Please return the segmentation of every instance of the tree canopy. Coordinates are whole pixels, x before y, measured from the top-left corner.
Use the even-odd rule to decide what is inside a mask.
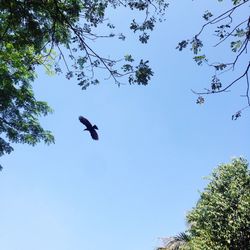
[[[202,16],[205,22],[197,33],[190,39],[186,39],[179,42],[177,49],[181,51],[186,48],[190,48],[194,55],[193,60],[199,65],[206,65],[214,69],[214,73],[211,78],[210,85],[202,90],[203,91],[192,90],[198,97],[196,103],[200,104],[204,103],[206,95],[224,93],[230,91],[238,82],[245,83],[245,91],[241,94],[246,100],[246,105],[233,114],[232,119],[235,120],[239,118],[243,110],[250,107],[249,84],[249,73],[250,63],[248,54],[248,50],[250,37],[250,18],[248,9],[249,7],[249,0],[231,0],[231,8],[225,10],[215,15],[208,9]],[[210,55],[207,44],[212,40],[213,42],[213,51],[219,49],[222,51],[232,52],[231,57],[229,53],[224,53],[224,61],[215,57],[211,59],[212,55]],[[238,73],[234,75],[232,80],[228,81],[225,77],[229,72],[233,72],[236,68],[240,69]],[[227,1],[218,0],[221,4]],[[213,36],[210,36],[210,32],[213,31]]]
[[[98,84],[100,80],[96,76],[96,71],[103,70],[109,73],[109,77],[117,84],[121,83],[119,79],[125,76],[130,84],[147,85],[153,73],[148,61],[142,58],[136,63],[132,55],[126,54],[123,59],[109,58],[97,53],[91,46],[91,42],[103,38],[117,38],[123,42],[126,38],[120,30],[116,31],[115,25],[108,21],[107,9],[122,7],[128,8],[132,11],[139,11],[145,14],[141,23],[133,18],[129,27],[134,33],[138,33],[140,43],[147,43],[149,38],[149,32],[153,30],[157,21],[162,21],[168,4],[163,0],[135,0],[68,0],[64,1],[58,0],[2,0],[0,4],[0,135],[0,156],[6,153],[10,153],[13,149],[10,143],[27,143],[33,145],[42,140],[46,143],[54,143],[54,138],[51,132],[45,130],[40,126],[38,117],[46,115],[52,111],[46,102],[36,100],[32,88],[32,83],[35,79],[36,75],[35,71],[37,66],[44,66],[49,73],[63,73],[69,79],[75,77],[83,90],[92,84]],[[96,28],[104,24],[108,34],[96,34]]]
[[[200,198],[196,205],[187,216],[187,220],[189,227],[185,234],[181,234],[180,237],[173,237],[167,238],[167,243],[164,249],[201,249],[208,250],[212,249],[217,250],[229,250],[238,249],[245,250],[249,249],[250,243],[250,172],[248,168],[248,164],[245,159],[239,158],[227,164],[222,164],[213,171],[212,175],[208,178],[210,182],[201,194]],[[179,248],[172,248],[177,246]]]
[[[111,58],[106,55],[98,53],[92,46],[92,42],[104,39],[118,39],[126,42],[126,37],[121,30],[117,30],[115,24],[109,21],[108,10],[117,11],[117,8],[126,8],[134,12],[139,12],[143,15],[136,15],[143,20],[132,19],[129,25],[129,29],[138,35],[139,41],[143,44],[147,43],[150,37],[150,32],[154,30],[156,23],[163,20],[168,4],[165,0],[36,0],[2,0],[0,4],[0,132],[0,156],[13,150],[11,143],[27,143],[33,145],[40,141],[44,141],[49,144],[55,142],[52,133],[41,127],[38,118],[48,114],[52,111],[46,102],[36,100],[32,87],[32,83],[36,77],[36,67],[43,66],[50,73],[62,73],[69,79],[73,78],[77,79],[79,86],[84,89],[93,84],[98,84],[100,80],[97,73],[104,71],[108,73],[108,79],[112,79],[118,86],[122,83],[122,79],[126,79],[130,84],[147,85],[154,74],[147,59],[143,58],[136,61],[133,55],[128,53],[122,58]],[[250,106],[249,87],[249,74],[250,62],[246,58],[248,50],[250,35],[250,20],[248,12],[243,12],[244,15],[237,15],[238,11],[248,7],[249,0],[231,0],[231,8],[215,16],[211,11],[206,11],[203,16],[205,23],[193,38],[182,40],[176,48],[181,51],[188,46],[193,52],[195,61],[199,65],[207,65],[213,68],[215,72],[213,76],[209,87],[202,91],[192,90],[198,95],[197,104],[204,103],[204,95],[215,94],[229,91],[237,83],[246,81],[246,86],[244,96],[248,104],[231,116],[233,120],[239,118],[243,110]],[[223,49],[228,45],[233,55],[232,61],[210,62],[204,45],[207,40],[208,36],[202,37],[208,27],[212,27],[216,38],[218,39],[214,45]],[[230,82],[226,83],[222,78],[229,71],[237,68],[241,68],[241,73]],[[102,31],[107,33],[100,33],[99,27],[106,27]],[[221,0],[217,2],[226,2]]]

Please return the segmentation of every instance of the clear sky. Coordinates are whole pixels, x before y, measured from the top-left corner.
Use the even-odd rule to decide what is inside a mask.
[[[199,196],[199,192],[207,183],[202,177],[209,175],[218,164],[229,161],[235,156],[243,156],[249,159],[250,142],[248,138],[250,113],[248,109],[238,121],[231,121],[231,115],[245,105],[243,98],[239,97],[243,90],[234,88],[234,92],[208,97],[204,106],[195,105],[196,96],[191,93],[190,88],[201,89],[207,86],[213,72],[210,68],[196,66],[189,51],[178,52],[175,48],[179,41],[192,36],[202,24],[201,15],[212,6],[219,12],[224,7],[215,1],[206,5],[205,1],[173,1],[168,10],[165,22],[160,24],[152,34],[149,45],[140,45],[131,35],[126,43],[113,40],[103,41],[94,45],[101,51],[118,58],[129,51],[138,57],[149,58],[155,74],[148,86],[123,85],[119,88],[110,80],[103,80],[100,85],[90,87],[82,92],[75,79],[67,80],[62,76],[49,77],[43,71],[39,71],[39,76],[33,85],[38,99],[47,101],[54,110],[53,114],[40,119],[46,129],[52,130],[56,138],[56,144],[49,146],[40,144],[35,147],[23,145],[15,145],[15,152],[0,159],[4,169],[0,174],[0,249],[7,250],[135,250],[152,250],[161,244],[160,237],[174,235],[186,229],[185,215],[195,204]],[[78,115],[83,115],[99,127],[100,141],[93,141],[78,120]],[[127,17],[124,12],[112,16],[114,21],[123,25]],[[216,52],[217,57],[222,57],[227,51]],[[124,33],[130,34],[127,28]]]

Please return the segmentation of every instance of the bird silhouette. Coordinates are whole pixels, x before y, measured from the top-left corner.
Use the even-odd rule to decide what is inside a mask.
[[[96,130],[98,130],[98,127],[96,125],[92,125],[87,119],[82,116],[79,116],[79,120],[82,124],[86,126],[87,127],[83,130],[85,130],[89,131],[91,136],[93,140],[98,140],[98,135]]]

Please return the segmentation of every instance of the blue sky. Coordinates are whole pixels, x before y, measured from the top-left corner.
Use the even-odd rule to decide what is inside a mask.
[[[196,98],[189,89],[201,89],[207,86],[213,71],[206,67],[199,67],[191,60],[192,56],[188,51],[180,52],[174,49],[180,40],[190,37],[199,30],[202,23],[201,16],[204,11],[213,6],[218,13],[223,6],[215,2],[208,5],[192,1],[177,3],[173,1],[168,10],[165,22],[160,24],[152,34],[150,43],[144,46],[136,42],[135,38],[129,35],[130,40],[124,43],[112,39],[94,45],[98,49],[113,56],[120,57],[129,51],[137,57],[148,58],[155,73],[149,86],[122,85],[119,89],[111,80],[103,80],[100,85],[90,87],[83,92],[74,80],[67,80],[62,76],[49,77],[39,69],[39,76],[33,85],[38,99],[47,101],[54,110],[53,114],[40,119],[45,128],[52,130],[56,138],[56,144],[49,146],[40,144],[35,147],[15,145],[15,152],[0,159],[4,168],[0,176],[0,222],[0,249],[9,250],[95,250],[99,249],[110,250],[139,250],[151,250],[161,244],[160,237],[174,235],[186,229],[185,215],[192,208],[199,197],[199,192],[207,183],[202,177],[209,175],[218,164],[229,161],[235,156],[243,156],[249,159],[250,144],[247,136],[249,129],[249,110],[238,121],[231,121],[231,115],[244,105],[244,99],[238,96],[242,93],[242,87],[227,94],[208,97],[204,106],[195,105]],[[78,121],[79,114],[87,117],[99,127],[100,141],[93,141]],[[126,11],[112,16],[115,22],[125,26]],[[221,57],[225,55],[225,50],[212,55]]]

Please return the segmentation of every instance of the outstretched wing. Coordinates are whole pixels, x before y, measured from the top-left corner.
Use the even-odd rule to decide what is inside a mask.
[[[92,139],[97,140],[99,139],[97,138],[99,138],[97,133],[96,130],[97,129],[98,129],[96,125],[92,126],[92,125],[87,119],[82,116],[79,116],[79,119],[82,124],[86,126],[86,130],[88,130],[90,132]]]
[[[89,131],[92,127],[91,123],[85,118],[83,116],[79,116],[79,119],[82,124],[86,126]]]
[[[89,131],[91,135],[92,139],[97,140],[98,140],[99,137],[98,136],[97,131],[93,128],[92,127],[90,131]]]

